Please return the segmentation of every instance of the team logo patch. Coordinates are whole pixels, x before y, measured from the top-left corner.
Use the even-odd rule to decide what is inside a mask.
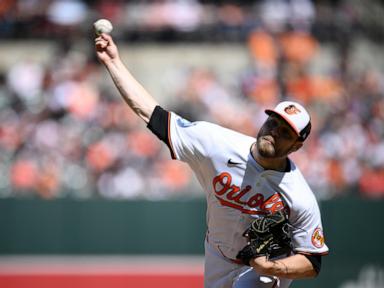
[[[183,118],[178,118],[177,121],[177,123],[179,126],[184,128],[196,125],[196,123],[192,122],[189,121]]]
[[[295,114],[299,114],[301,111],[294,105],[291,105],[287,106],[284,110],[287,114],[291,115]]]
[[[324,237],[322,229],[319,227],[314,230],[314,231],[311,238],[312,242],[313,245],[318,248],[322,248],[324,245]]]

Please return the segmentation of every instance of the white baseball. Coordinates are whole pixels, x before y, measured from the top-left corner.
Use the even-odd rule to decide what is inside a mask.
[[[112,23],[109,20],[105,19],[100,19],[93,23],[94,29],[96,34],[99,35],[102,33],[106,33],[110,34],[113,29]]]

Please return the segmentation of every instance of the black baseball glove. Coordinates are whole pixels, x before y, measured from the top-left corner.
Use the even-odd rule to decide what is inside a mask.
[[[278,211],[278,212],[258,218],[253,221],[248,229],[244,232],[243,236],[248,238],[248,243],[238,254],[236,258],[241,260],[245,265],[249,265],[250,260],[259,256],[265,256],[268,258],[272,258],[283,255],[289,255],[292,249],[291,240],[291,227],[288,221],[288,217],[284,211]]]

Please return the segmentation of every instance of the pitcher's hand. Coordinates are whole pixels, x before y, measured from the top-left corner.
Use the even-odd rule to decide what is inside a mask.
[[[97,56],[100,61],[105,65],[119,58],[119,55],[117,47],[113,41],[112,37],[107,34],[103,33],[95,39],[95,47]]]

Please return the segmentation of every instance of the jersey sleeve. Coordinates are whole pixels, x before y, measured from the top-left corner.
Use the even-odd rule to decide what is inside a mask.
[[[166,110],[164,110],[161,106],[157,105],[154,110],[152,114],[149,122],[147,126],[148,129],[153,133],[162,141],[167,145],[171,152],[172,154],[172,150],[170,146],[169,139],[169,128],[168,130],[169,124],[170,114],[171,113]]]
[[[167,145],[170,150],[171,156],[173,159],[177,159],[192,164],[194,161],[197,165],[201,159],[206,157],[210,149],[211,144],[211,139],[214,139],[213,134],[217,129],[214,128],[215,125],[204,121],[191,122],[172,112],[165,110],[159,106],[156,106],[153,112],[147,127],[161,140]]]
[[[214,137],[215,129],[213,128],[214,124],[202,121],[191,122],[172,112],[171,111],[169,122],[169,144],[173,158],[189,163],[195,163],[197,164],[209,155],[212,148],[212,140]]]
[[[316,255],[324,255],[328,254],[328,248],[325,241],[321,220],[320,211],[318,207],[317,202],[314,202],[312,206],[302,210],[303,211],[295,221],[291,223],[294,229],[292,240],[293,240],[293,248],[296,253]]]

